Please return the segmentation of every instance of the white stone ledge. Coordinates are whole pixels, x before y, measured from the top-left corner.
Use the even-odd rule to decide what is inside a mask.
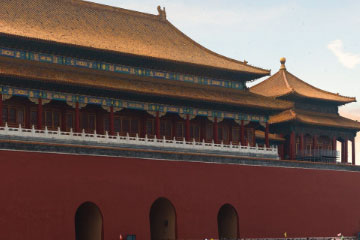
[[[136,137],[130,137],[128,133],[127,136],[121,136],[118,134],[114,136],[110,135],[106,132],[106,135],[97,134],[95,130],[94,133],[85,133],[84,129],[81,133],[76,133],[72,131],[68,132],[60,131],[60,127],[57,131],[51,131],[46,128],[42,130],[35,129],[34,126],[30,129],[22,128],[20,124],[18,128],[10,127],[5,123],[5,127],[0,127],[0,135],[7,136],[22,137],[36,139],[35,138],[52,140],[73,141],[81,142],[118,145],[132,145],[140,148],[145,147],[172,148],[184,150],[188,150],[205,151],[223,153],[231,153],[232,155],[247,156],[256,156],[260,157],[263,156],[267,158],[279,159],[277,146],[272,146],[269,148],[256,146],[256,147],[228,144],[230,145],[210,143],[191,141],[185,141],[185,138],[181,141],[175,139],[171,140],[166,139],[148,138],[139,138],[137,134]]]

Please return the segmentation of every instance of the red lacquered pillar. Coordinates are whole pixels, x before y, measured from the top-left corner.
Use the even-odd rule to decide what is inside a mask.
[[[156,112],[155,125],[155,134],[157,139],[161,138],[160,137],[160,122],[159,111]]]
[[[32,127],[30,123],[30,104],[28,103],[26,103],[25,108],[25,128],[30,129]]]
[[[214,143],[218,143],[218,128],[217,117],[214,118],[213,129],[213,137]]]
[[[266,123],[265,134],[265,145],[268,149],[270,147],[269,138],[269,125],[270,124]]]
[[[304,149],[305,151],[304,146],[304,136],[302,132],[300,135],[300,144],[299,148],[301,156],[304,156]]]
[[[332,142],[332,150],[335,151],[337,150],[336,137],[333,137]]]
[[[147,121],[147,116],[145,115],[148,115],[144,113],[143,116],[141,123],[142,122],[141,138],[145,138],[145,136],[147,133],[147,125],[146,127]]]
[[[3,104],[2,95],[0,92],[0,126],[3,126],[3,114],[2,116],[3,112]]]
[[[295,160],[295,133],[293,130],[290,135],[289,153],[289,156],[290,160]]]
[[[115,135],[114,126],[114,110],[113,106],[110,107],[109,122],[109,134],[111,135]]]
[[[188,113],[186,116],[185,132],[185,137],[186,141],[190,141],[191,140],[190,137],[190,117]]]
[[[317,141],[317,137],[315,134],[313,137],[313,145],[312,146],[313,156],[316,156],[318,150],[317,149],[317,145],[318,145]]]
[[[66,125],[66,109],[64,106],[61,110],[61,131],[66,131],[67,126]]]
[[[355,165],[356,164],[355,159],[355,137],[352,141],[352,165]]]
[[[173,141],[174,138],[176,138],[176,121],[175,116],[172,120],[172,137],[171,135]]]
[[[345,150],[344,146],[345,144],[343,140],[341,143],[341,163],[344,163],[345,156],[345,152],[344,154]]]
[[[80,103],[76,102],[75,107],[75,132],[80,132],[80,115],[79,104]]]
[[[346,137],[344,144],[344,163],[347,163],[348,161],[348,140]]]
[[[42,100],[40,97],[38,100],[37,118],[37,129],[42,129],[43,126],[42,121],[43,111]]]
[[[242,146],[246,145],[245,142],[245,133],[244,120],[241,120],[240,135],[240,141]]]
[[[230,125],[229,128],[229,144],[231,141],[231,144],[233,140],[232,131],[232,125]]]

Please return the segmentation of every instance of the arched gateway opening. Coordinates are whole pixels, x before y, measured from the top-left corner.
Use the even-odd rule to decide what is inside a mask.
[[[218,227],[219,239],[228,239],[226,240],[234,239],[238,239],[238,215],[234,207],[229,204],[224,204],[220,209],[218,215]]]
[[[94,204],[90,202],[83,203],[77,210],[75,217],[75,224],[76,240],[102,240],[103,230],[103,222],[102,215],[98,207]]]
[[[151,240],[176,240],[176,216],[175,209],[169,200],[164,198],[160,198],[155,201],[151,207],[150,214],[150,220]]]

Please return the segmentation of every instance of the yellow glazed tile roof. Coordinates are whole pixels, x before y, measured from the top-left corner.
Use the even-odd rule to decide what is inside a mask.
[[[313,112],[307,111],[290,109],[282,112],[269,118],[269,124],[273,124],[291,121],[296,121],[311,125],[324,126],[343,128],[353,129],[360,130],[360,122],[356,121],[343,117],[337,114]]]
[[[269,133],[269,140],[276,141],[285,141],[285,138],[281,137],[280,135],[276,134]],[[260,130],[255,130],[255,135],[257,139],[265,139],[265,132]]]
[[[138,77],[108,72],[103,72],[95,70],[81,69],[71,67],[16,59],[0,57],[0,76],[9,76],[18,77],[26,79],[34,79],[46,82],[55,82],[70,85],[78,85],[134,93],[157,96],[174,97],[174,98],[210,102],[245,107],[265,109],[284,110],[293,107],[293,103],[288,101],[265,97],[252,93],[249,91],[198,85],[182,82],[171,82],[164,80],[145,77]]]
[[[262,82],[250,88],[251,92],[265,96],[272,97],[278,97],[293,94],[308,98],[315,99],[323,100],[332,102],[336,102],[340,104],[344,104],[357,101],[352,97],[347,97],[336,94],[322,90],[311,85],[303,81],[287,71],[284,64],[278,72]]]
[[[249,73],[261,76],[269,75],[270,71],[248,65],[247,63],[231,59],[215,53],[203,47],[188,37],[166,20],[165,13],[160,10],[158,15],[147,14],[78,0],[3,0],[0,5],[0,34],[11,35],[85,47],[108,51],[173,61],[181,63],[186,63],[215,68]]]

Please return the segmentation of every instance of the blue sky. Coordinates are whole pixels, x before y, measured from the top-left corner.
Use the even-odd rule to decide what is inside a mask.
[[[278,0],[208,0],[204,1],[176,0],[91,0],[95,2],[150,13],[157,14],[156,6],[160,5],[166,7],[167,19],[184,33],[202,45],[220,54],[240,60],[247,60],[250,64],[277,72],[280,66],[279,59],[283,56],[287,58],[286,68],[294,74],[309,83],[322,89],[343,95],[356,97],[360,102],[360,0],[344,0],[340,1],[330,0],[296,0],[292,1]],[[360,103],[353,103],[341,108],[341,114],[360,120]],[[360,162],[360,138],[357,149],[357,158]]]

